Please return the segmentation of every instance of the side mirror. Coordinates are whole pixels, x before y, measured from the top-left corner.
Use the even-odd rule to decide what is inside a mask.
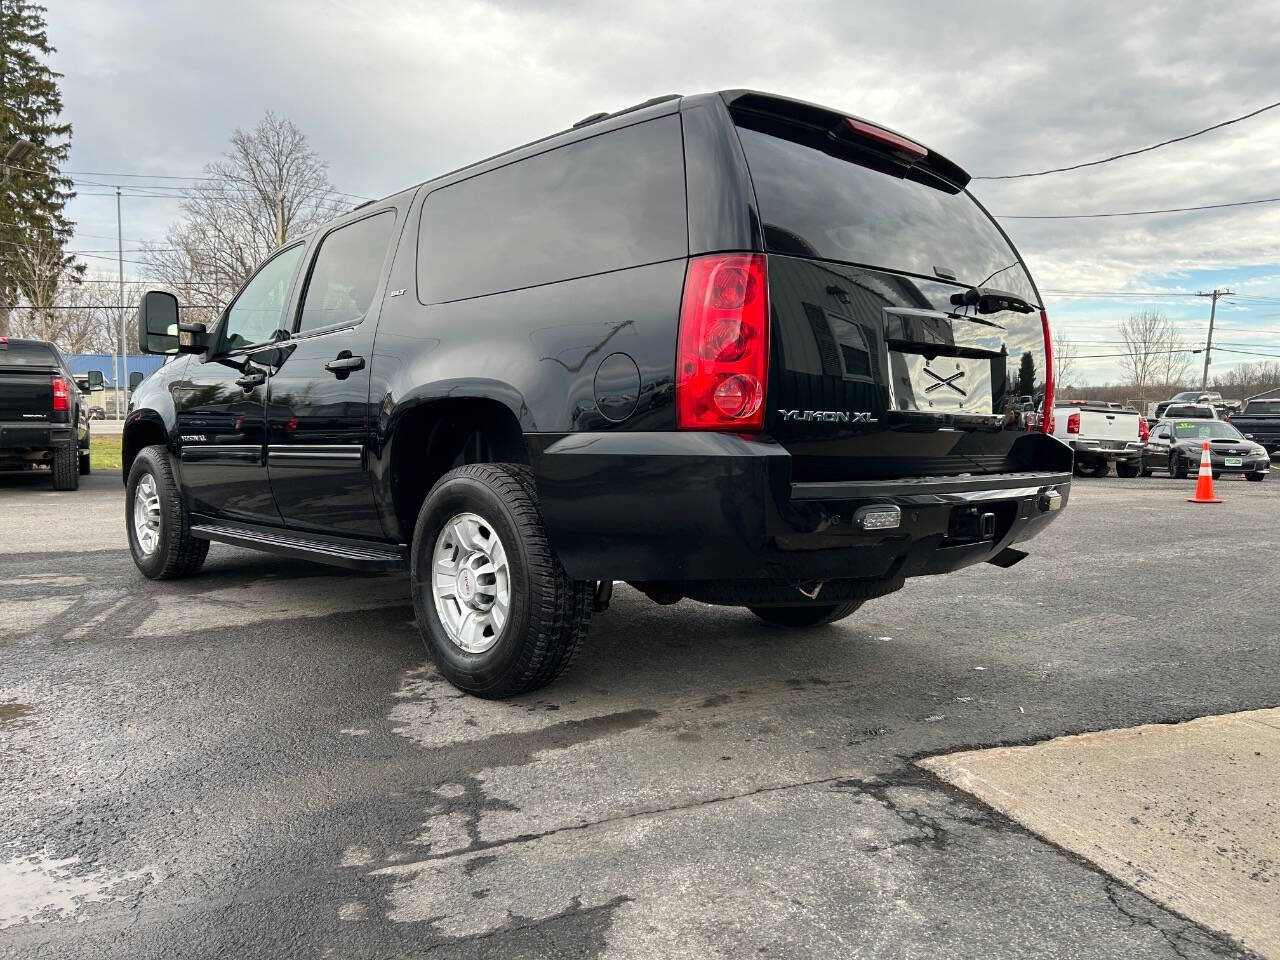
[[[154,354],[202,353],[207,348],[208,338],[205,326],[201,324],[182,324],[179,319],[178,299],[171,293],[153,290],[145,293],[140,302],[137,315],[138,346],[143,353]]]
[[[76,376],[75,381],[80,390],[86,392],[95,392],[105,390],[103,373],[100,371],[92,370],[81,376]]]

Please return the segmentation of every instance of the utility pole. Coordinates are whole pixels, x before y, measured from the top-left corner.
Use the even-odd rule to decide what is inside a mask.
[[[124,225],[120,217],[120,187],[115,187],[115,253],[119,260],[120,272],[120,379],[116,380],[115,407],[120,416],[120,420],[124,420],[124,407],[129,395],[129,345],[124,338]]]
[[[1207,389],[1207,380],[1209,370],[1217,300],[1222,297],[1233,295],[1234,291],[1215,289],[1210,293],[1196,293],[1198,297],[1211,297],[1211,311],[1206,345],[1201,387],[1201,393]]]

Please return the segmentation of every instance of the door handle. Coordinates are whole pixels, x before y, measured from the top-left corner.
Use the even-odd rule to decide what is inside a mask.
[[[235,381],[240,386],[246,391],[250,391],[256,387],[260,386],[266,382],[266,374],[263,372],[256,371],[248,373]]]
[[[354,371],[363,369],[365,365],[364,357],[352,356],[349,352],[345,351],[336,358],[325,365],[325,369],[340,378],[344,378]]]

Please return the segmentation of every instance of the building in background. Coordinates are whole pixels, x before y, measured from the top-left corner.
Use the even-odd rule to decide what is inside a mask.
[[[106,389],[90,401],[90,407],[101,407],[108,418],[121,418],[127,407],[127,393],[118,382],[120,357],[109,354],[67,354],[66,358],[72,373],[78,376],[95,369],[102,373]],[[149,355],[137,355],[127,357],[128,383],[128,393],[144,379],[164,364],[166,357]]]

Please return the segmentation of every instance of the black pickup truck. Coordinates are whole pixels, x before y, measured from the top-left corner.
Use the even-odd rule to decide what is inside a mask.
[[[1260,399],[1248,400],[1241,411],[1228,417],[1228,421],[1247,438],[1261,444],[1272,457],[1280,456],[1280,398]]]
[[[0,337],[0,470],[26,469],[43,465],[50,466],[54,490],[76,490],[81,476],[90,472],[88,393],[104,386],[100,372],[80,379],[73,376],[64,358],[54,345],[45,341]]]
[[[986,561],[1005,568],[1025,557],[1018,545],[1045,529],[1069,497],[1072,461],[1068,446],[1004,413],[1023,354],[1048,371],[1049,327],[1038,290],[1006,235],[969,193],[964,170],[906,136],[841,112],[757,92],[659,98],[614,114],[589,116],[571,129],[358,208],[270,255],[211,327],[183,320],[172,294],[150,291],[139,306],[139,343],[148,353],[184,353],[138,387],[123,430],[129,542],[138,568],[153,579],[192,574],[214,540],[364,569],[408,569],[418,623],[442,674],[479,696],[501,697],[546,684],[565,668],[615,581],[627,581],[661,604],[691,599],[747,607],[768,624],[796,628],[832,622],[914,578]]]

